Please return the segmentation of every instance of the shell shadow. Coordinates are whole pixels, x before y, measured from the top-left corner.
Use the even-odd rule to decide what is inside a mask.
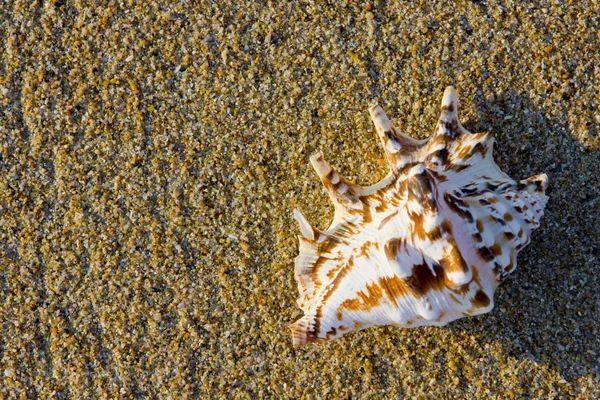
[[[496,141],[494,155],[499,166],[514,179],[521,179],[542,171],[549,175],[548,202],[541,226],[532,236],[532,242],[519,254],[517,270],[496,291],[494,311],[482,317],[459,320],[446,326],[453,334],[473,334],[481,344],[500,344],[508,356],[545,364],[558,373],[568,382],[581,377],[590,376],[595,380],[600,380],[600,347],[599,334],[600,280],[598,274],[600,266],[600,217],[598,213],[600,198],[600,176],[593,171],[600,163],[600,151],[592,146],[583,144],[564,122],[568,120],[567,107],[546,110],[536,106],[531,99],[519,93],[508,92],[492,101],[477,99],[477,120],[464,126],[472,132],[491,130],[495,133]],[[596,127],[592,126],[590,134],[597,137]]]

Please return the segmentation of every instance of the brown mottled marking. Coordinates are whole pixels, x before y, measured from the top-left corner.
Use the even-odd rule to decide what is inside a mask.
[[[322,306],[321,306],[317,308],[315,315],[314,322],[314,326],[306,332],[308,341],[316,340],[318,337],[320,332],[320,328],[322,315]]]
[[[395,307],[399,307],[396,299],[409,295],[404,281],[395,275],[388,277],[383,277],[379,278],[379,283],[382,288],[391,302]]]
[[[444,274],[441,266],[437,263],[433,265],[434,273],[427,263],[423,263],[413,266],[413,274],[405,280],[407,288],[414,292],[419,297],[421,297],[431,290],[443,291],[446,286],[444,280]]]
[[[434,210],[438,208],[434,201],[433,191],[434,189],[434,183],[429,177],[426,171],[422,172],[424,173],[414,175],[412,179],[407,183],[409,194],[409,201],[411,197],[417,201],[422,205],[424,209],[430,209]]]
[[[437,182],[444,182],[448,180],[448,178],[444,175],[434,170],[429,170],[429,173],[435,178]]]
[[[427,238],[428,236],[427,232],[425,231],[424,224],[424,216],[421,214],[410,213],[409,215],[414,225],[413,228],[413,239],[415,235],[420,239],[423,240]]]
[[[402,165],[401,172],[405,172],[409,170],[415,166],[421,163],[414,161]],[[403,181],[403,183],[404,185],[406,181]]]
[[[395,261],[396,259],[396,255],[399,251],[403,243],[404,239],[400,238],[394,238],[390,240],[384,245],[384,249],[387,259],[391,261]]]
[[[472,147],[471,145],[462,145],[460,148],[460,149],[456,155],[455,159],[459,159],[460,160],[464,159],[467,154],[471,151]]]
[[[328,271],[326,275],[329,280],[333,279],[341,269],[347,266],[347,264],[339,262],[337,266],[329,271]],[[320,281],[318,286],[322,286],[321,285]]]
[[[438,207],[435,201],[433,192],[434,184],[432,180],[425,170],[423,173],[415,175],[408,186],[409,191],[408,196],[408,201],[414,200],[421,204],[421,205],[425,211],[429,211],[430,215],[435,215],[438,211]],[[425,218],[423,214],[409,213],[410,218],[414,224],[414,234],[422,240],[427,238],[431,235],[426,231],[424,226]],[[408,205],[405,206],[408,210]]]
[[[358,255],[359,254],[360,256],[364,256],[368,258],[368,253],[370,248],[375,246],[378,244],[370,241],[366,241],[359,249]]]
[[[461,305],[462,303],[462,301],[457,298],[454,294],[450,293],[449,294],[450,298],[456,303]]]
[[[451,103],[447,105],[443,105],[441,108],[441,112],[442,111],[446,110],[451,113],[454,112],[454,105],[452,101]]]
[[[315,326],[314,330],[319,333],[320,325],[320,314],[321,316],[323,306],[325,305],[327,301],[336,290],[346,275],[351,271],[354,264],[354,257],[352,256],[346,263],[343,268],[341,268],[339,272],[326,288],[323,294],[321,302],[316,311],[315,322]]]
[[[479,247],[478,246],[477,251],[479,255],[484,261],[489,262],[494,261],[495,257],[492,251],[488,247],[484,246],[483,247]]]
[[[326,257],[326,255],[331,255],[333,254],[332,250],[336,248],[342,241],[338,238],[334,236],[329,236],[322,242],[317,244],[317,252],[318,256],[316,261],[313,264],[312,274],[310,274],[313,279],[315,286],[320,286],[321,282],[318,278],[318,272],[324,264],[332,259],[331,257]]]
[[[327,339],[317,337],[317,335],[314,330],[308,330],[305,325],[297,325],[301,320],[294,324],[289,326],[292,331],[294,336],[298,338],[300,342],[299,344],[300,346],[308,343],[321,343],[327,340]]]
[[[436,147],[440,145],[444,145],[444,146],[453,141],[452,140],[452,139],[444,135],[435,135],[435,138],[431,144],[431,147]],[[439,129],[436,125],[435,131],[437,132]]]
[[[488,307],[490,303],[490,299],[482,290],[478,290],[475,295],[472,301],[472,306],[475,308],[483,308]]]
[[[477,219],[476,223],[477,229],[480,233],[484,233],[484,224],[482,220],[483,219]]]
[[[451,222],[448,220],[444,219],[441,225],[442,230],[449,235],[452,235],[453,231],[453,227]]]
[[[457,119],[453,119],[450,121],[445,121],[444,124],[445,127],[449,134],[450,133],[453,137],[454,135],[453,134],[457,133],[458,129]]]
[[[367,325],[367,324],[357,321],[354,322],[353,330],[357,331],[360,330]]]
[[[439,226],[435,226],[432,230],[427,233],[427,235],[430,241],[437,241],[441,239],[442,237],[443,231],[441,227]]]
[[[434,158],[438,158],[439,159],[441,164],[446,166],[450,164],[449,157],[450,155],[446,147],[444,147],[429,154],[428,159],[431,162]]]
[[[380,201],[378,205],[375,207],[375,211],[378,213],[381,213],[387,209],[387,203],[383,201]]]
[[[444,199],[451,210],[464,219],[468,221],[466,222],[472,223],[474,219],[468,208],[464,202],[460,199],[454,196],[449,193],[444,193]]]
[[[468,164],[462,164],[460,165],[454,164],[450,167],[456,172],[460,172],[470,167]]]
[[[470,270],[467,264],[460,253],[457,245],[453,238],[449,241],[450,251],[445,253],[443,258],[439,262],[440,265],[444,272],[445,284],[448,287],[452,287],[456,286],[452,281],[448,279],[448,274],[453,272],[457,272],[466,273]]]
[[[337,188],[338,186],[342,181],[341,177],[337,184],[333,184],[330,179],[328,179],[331,173],[332,172],[328,173],[325,177],[321,178],[321,180],[325,188],[328,193],[335,192],[337,192]]]
[[[388,139],[403,144],[397,155],[387,155],[395,175],[387,178],[374,193],[347,182],[326,164],[311,161],[319,174],[325,172],[329,194],[335,203],[339,219],[341,210],[358,218],[347,218],[327,233],[314,229],[315,240],[300,244],[302,253],[297,261],[296,277],[301,295],[299,303],[306,315],[292,327],[295,345],[328,340],[353,330],[358,330],[373,325],[374,306],[395,303],[404,296],[420,297],[429,306],[440,306],[439,322],[455,319],[460,311],[471,305],[474,309],[464,312],[465,316],[489,309],[493,302],[492,290],[502,277],[515,268],[517,251],[525,246],[533,226],[526,226],[529,217],[536,226],[545,202],[541,198],[536,202],[530,194],[547,184],[541,180],[524,181],[523,192],[516,192],[517,183],[506,176],[496,179],[485,175],[487,161],[493,164],[491,155],[492,143],[487,134],[462,135],[456,114],[441,116],[432,139],[421,149],[421,142],[405,137],[393,127],[381,109],[371,107],[371,115],[385,144]],[[358,287],[347,280],[355,273],[354,257],[374,256],[371,240],[384,246],[385,256],[392,257],[397,267],[399,252],[406,253],[406,246],[419,236],[427,240],[415,249],[421,264],[404,266],[413,271],[407,280],[396,276],[380,278],[387,264],[385,260],[373,259],[366,273],[373,279],[367,286]],[[471,248],[464,258],[458,251],[451,221],[436,222],[430,232],[426,232],[423,223],[440,214],[438,199],[446,202],[456,224],[470,224],[463,228],[472,234]],[[367,310],[361,322],[349,321],[347,330],[329,323],[329,317],[349,318],[342,307],[332,310],[332,299],[342,295],[348,307]],[[385,225],[393,220],[389,213],[406,213],[405,202],[407,198],[418,203],[422,212],[410,213],[408,226],[391,229]],[[453,269],[464,269],[474,277],[471,281],[456,288],[446,288],[446,278]],[[402,237],[388,243],[379,235],[371,236],[374,226],[365,228],[371,217],[377,218],[379,227],[397,233],[392,235]],[[443,103],[453,114],[458,107],[454,90],[450,86],[445,93]],[[494,204],[505,196],[514,208],[508,213],[499,213]],[[487,158],[466,178],[454,172],[469,168],[478,160],[477,153]],[[440,181],[450,179],[463,188],[439,192],[437,186]],[[408,170],[417,164],[434,169],[408,177]],[[485,269],[485,285],[481,285],[475,266]],[[421,317],[417,316],[405,325],[430,324]],[[440,261],[429,258],[437,252],[437,244],[444,250]],[[298,218],[303,232],[312,235],[303,218]],[[510,251],[510,264],[505,267],[500,258]],[[495,238],[487,247],[483,237],[484,233]],[[518,221],[522,229],[503,226]],[[348,244],[349,251],[341,253],[341,244]],[[521,196],[526,205],[514,206]],[[348,190],[342,194],[338,191],[345,188],[341,182],[348,184]],[[330,241],[329,234],[336,235],[337,242]],[[427,299],[433,292],[439,301]],[[425,247],[432,240],[434,249]],[[320,269],[327,269],[327,280],[324,271],[316,272]],[[478,230],[472,233],[473,224]]]
[[[398,145],[398,147],[402,147],[402,145],[399,141],[397,137],[395,135],[392,130],[387,130],[389,131],[385,131],[384,134],[388,140]]]
[[[348,201],[352,203],[359,201],[359,197],[356,191],[355,185],[341,176],[337,176],[340,177],[336,183],[332,183],[331,180],[336,173],[332,168],[331,171],[321,179],[322,182],[325,188],[328,193],[335,193],[339,201],[344,202]],[[339,194],[339,187],[343,184],[348,187],[347,191],[343,194]]]
[[[506,231],[502,233],[504,234],[504,236],[510,241],[514,239],[516,237],[512,232]]]
[[[481,142],[479,142],[474,146],[472,150],[467,157],[468,158],[469,158],[478,153],[480,153],[482,157],[485,157],[485,155],[487,151],[487,146]]]
[[[418,150],[421,146],[421,144],[416,143],[412,138],[408,138],[404,136],[404,135],[399,129],[392,125],[392,132],[394,136],[401,146],[401,153],[412,153]]]
[[[460,286],[461,287],[450,288],[453,292],[459,294],[463,296],[470,292],[471,286],[471,285],[475,285],[476,287],[480,287],[481,283],[478,271],[474,266],[470,266],[470,268],[472,272],[472,280],[469,282]]]
[[[362,222],[363,224],[367,224],[371,223],[373,218],[373,214],[370,209],[370,204],[368,203],[363,203],[363,209],[356,209],[354,214],[358,214],[363,216]]]
[[[493,216],[491,216],[490,219],[498,223],[503,226],[506,225],[506,221],[505,223],[504,219]]]
[[[355,311],[363,311],[367,312],[378,305],[380,300],[383,296],[382,288],[375,281],[370,284],[366,284],[367,294],[360,290],[357,294],[358,298],[348,299],[341,303],[337,311],[337,316],[340,321],[344,310]]]
[[[322,283],[320,279],[319,280],[319,275],[318,273],[320,269],[326,262],[330,260],[330,259],[320,256],[319,256],[316,261],[313,265],[312,271],[308,274],[312,280],[313,283],[316,288],[321,287]]]
[[[442,313],[441,311],[439,317],[434,320],[437,322],[443,321],[441,320],[446,316],[447,312],[442,311]]]
[[[461,197],[466,196],[470,196],[475,194],[479,194],[480,192],[478,188],[472,184],[468,186],[470,187],[464,187],[459,190],[462,192]]]
[[[333,168],[330,168],[330,170],[322,179],[327,181],[331,181],[335,175],[335,170],[334,172]],[[317,160],[320,162],[324,161],[323,160],[321,157]]]
[[[385,226],[392,218],[393,218],[398,215],[399,210],[396,210],[396,211],[388,216],[382,220],[378,228],[380,231],[384,225]]]
[[[505,270],[506,273],[508,273],[512,272],[514,268],[514,264],[511,259],[511,262],[506,266],[504,270]]]
[[[537,192],[544,192],[543,184],[541,180],[536,180],[535,183],[535,189],[533,189]]]
[[[349,238],[354,235],[355,235],[361,230],[361,226],[359,224],[352,222],[347,222],[340,226],[337,231],[336,235],[342,238]]]
[[[317,253],[322,254],[330,254],[333,249],[337,246],[342,243],[342,240],[337,237],[333,235],[327,235],[326,239],[318,243],[317,244],[318,248]]]

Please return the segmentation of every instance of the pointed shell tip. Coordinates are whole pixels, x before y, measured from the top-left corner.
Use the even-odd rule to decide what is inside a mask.
[[[322,178],[326,176],[330,173],[332,169],[330,165],[324,160],[322,152],[319,151],[310,157],[310,162],[320,178]]]
[[[452,86],[448,86],[445,90],[443,96],[441,106],[443,108],[445,107],[450,108],[454,108],[454,110],[450,110],[452,113],[452,111],[456,111],[458,104],[458,100],[457,93],[454,87]]]
[[[294,211],[294,217],[298,223],[302,234],[304,237],[310,240],[314,240],[314,231],[312,227],[308,221],[304,216],[299,210],[295,208]]]

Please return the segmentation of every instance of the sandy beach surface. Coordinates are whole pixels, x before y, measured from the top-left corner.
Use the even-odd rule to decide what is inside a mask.
[[[332,2],[115,2],[56,0],[0,2],[0,399],[155,399],[184,398],[281,399],[600,399],[600,35],[600,3],[594,1]],[[344,176],[366,186],[383,178],[388,170],[368,113],[368,100],[375,97],[401,130],[417,138],[427,138],[436,122],[442,91],[451,84],[459,91],[462,124],[472,132],[491,130],[496,134],[495,160],[515,180],[547,172],[550,198],[541,227],[520,255],[517,270],[498,288],[492,313],[454,322],[443,328],[373,328],[324,344],[293,349],[288,325],[301,317],[293,271],[299,231],[291,212],[298,207],[316,227],[327,228],[334,211],[307,158],[319,150]]]

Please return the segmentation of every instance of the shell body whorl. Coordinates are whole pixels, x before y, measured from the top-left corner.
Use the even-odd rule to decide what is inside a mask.
[[[547,185],[547,176],[542,174],[516,182],[498,168],[492,157],[493,136],[488,133],[471,134],[462,127],[458,118],[458,100],[455,89],[448,87],[443,95],[440,117],[433,133],[428,139],[419,141],[402,133],[393,125],[379,106],[371,107],[370,112],[390,165],[390,173],[380,182],[370,187],[361,187],[343,178],[317,153],[310,160],[335,206],[334,220],[326,232],[313,228],[297,209],[294,214],[300,225],[299,254],[295,262],[295,276],[300,294],[298,303],[305,316],[290,326],[295,346],[335,339],[351,332],[375,326],[390,325],[413,327],[428,325],[441,326],[462,317],[485,313],[493,308],[493,295],[500,281],[515,269],[517,253],[529,242],[532,231],[539,226],[547,198],[544,192]]]

